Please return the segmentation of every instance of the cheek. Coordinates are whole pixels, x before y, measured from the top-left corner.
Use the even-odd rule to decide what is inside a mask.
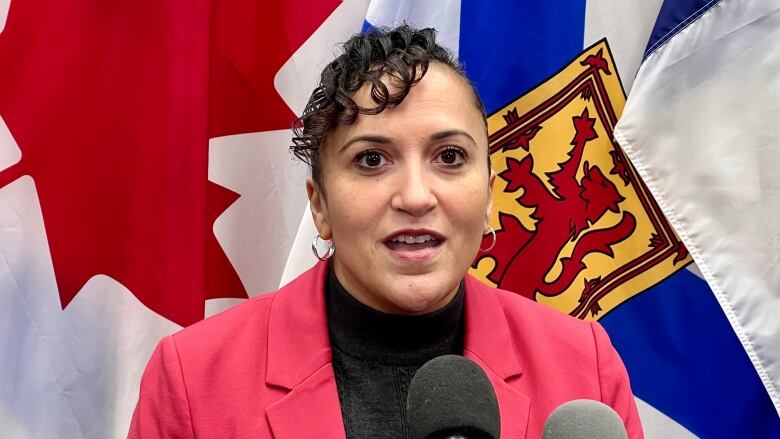
[[[364,232],[371,230],[378,224],[378,220],[381,215],[382,209],[382,203],[376,191],[371,192],[373,196],[365,196],[365,192],[352,190],[347,190],[334,195],[331,205],[331,226],[336,234],[348,237],[350,241],[354,241],[364,237]]]
[[[486,179],[481,172],[470,179],[470,181],[460,190],[464,197],[463,203],[471,211],[481,210],[483,213],[488,202],[488,198],[490,195],[490,191],[486,181]]]
[[[450,209],[451,217],[456,224],[463,231],[465,240],[480,239],[485,225],[485,216],[488,200],[488,192],[486,188],[479,188],[470,187],[470,188],[455,192],[451,197]]]

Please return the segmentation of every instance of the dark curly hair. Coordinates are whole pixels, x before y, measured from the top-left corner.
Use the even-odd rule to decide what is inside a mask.
[[[476,107],[484,117],[484,106],[474,86],[465,74],[463,66],[458,62],[450,51],[435,42],[436,31],[431,28],[418,30],[404,24],[394,29],[374,29],[351,37],[343,46],[344,52],[323,69],[319,84],[313,92],[301,116],[294,122],[291,152],[310,166],[314,182],[322,188],[320,154],[319,150],[330,130],[340,125],[351,125],[360,114],[373,115],[380,113],[386,108],[400,104],[408,94],[411,88],[419,82],[427,72],[430,62],[437,62],[447,66],[464,80],[471,90]],[[352,97],[366,82],[371,84],[371,96],[375,107],[360,107]],[[385,75],[389,76],[395,90],[391,93],[381,79]]]

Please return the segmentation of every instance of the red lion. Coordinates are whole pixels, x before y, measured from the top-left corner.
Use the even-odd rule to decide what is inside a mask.
[[[530,153],[521,160],[507,158],[507,169],[498,175],[507,182],[506,192],[513,192],[522,188],[523,192],[516,200],[520,205],[535,209],[531,217],[536,221],[536,230],[526,230],[515,216],[499,213],[500,225],[495,246],[490,252],[478,256],[473,267],[484,257],[495,259],[495,266],[487,277],[501,288],[516,292],[532,299],[536,292],[546,296],[556,296],[569,288],[579,273],[586,268],[583,260],[586,255],[597,252],[614,257],[611,246],[628,238],[636,228],[636,220],[630,212],[624,212],[620,221],[614,226],[603,229],[592,229],[592,225],[608,211],[619,213],[619,204],[625,199],[598,166],[591,166],[583,157],[586,144],[598,136],[594,129],[595,118],[589,118],[587,107],[580,116],[572,117],[575,132],[568,160],[560,164],[560,170],[546,174],[553,188],[552,192],[532,171],[534,162]],[[585,281],[580,302],[587,300],[601,279],[598,277]],[[563,267],[556,279],[549,281],[545,278],[560,258]],[[576,240],[571,256],[559,258],[565,244]],[[578,182],[575,175],[581,166],[585,176]]]

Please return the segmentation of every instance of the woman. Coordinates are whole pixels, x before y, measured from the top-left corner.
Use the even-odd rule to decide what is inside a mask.
[[[293,152],[311,165],[312,176],[305,184],[318,234],[315,240],[329,243],[318,265],[275,293],[262,295],[162,340],[152,357],[143,378],[129,437],[404,438],[407,426],[404,403],[409,381],[418,367],[436,356],[455,353],[470,357],[485,370],[498,396],[503,438],[540,437],[544,420],[560,403],[581,398],[600,400],[613,407],[623,419],[630,437],[643,437],[625,369],[600,325],[579,321],[507,292],[492,289],[465,275],[489,226],[494,172],[490,169],[484,109],[475,90],[451,55],[435,43],[433,29],[418,31],[405,26],[390,31],[357,35],[344,44],[345,53],[326,67],[295,132]]]

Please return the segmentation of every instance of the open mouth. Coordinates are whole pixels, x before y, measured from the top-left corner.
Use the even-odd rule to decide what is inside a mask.
[[[413,233],[400,233],[395,235],[391,238],[385,241],[385,243],[391,250],[405,252],[418,251],[439,246],[443,242],[443,238],[434,234],[430,233],[417,234]]]

